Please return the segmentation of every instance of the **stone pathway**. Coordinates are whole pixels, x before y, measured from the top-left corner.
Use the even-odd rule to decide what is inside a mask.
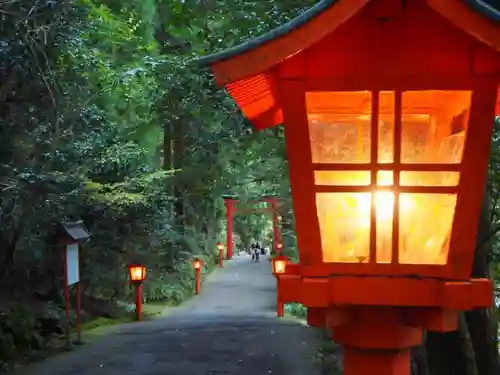
[[[315,330],[291,321],[276,319],[275,314],[275,281],[271,273],[271,265],[264,256],[259,263],[252,263],[250,256],[242,255],[224,264],[225,268],[216,270],[203,285],[202,293],[164,317],[151,321],[122,326],[113,333],[75,351],[52,358],[23,370],[19,375],[192,375],[316,375],[321,373],[319,366],[313,363],[312,358],[317,350],[318,336]]]

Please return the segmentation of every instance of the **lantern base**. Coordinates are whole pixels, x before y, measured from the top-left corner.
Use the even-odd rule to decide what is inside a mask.
[[[302,303],[305,307],[326,308],[333,306],[402,306],[419,308],[424,307],[439,307],[451,310],[465,310],[491,306],[493,289],[492,282],[487,279],[471,279],[467,281],[450,281],[426,278],[416,278],[408,277],[402,278],[367,276],[363,277],[349,276],[325,277],[305,277],[300,274],[300,267],[295,267],[291,264],[287,264],[286,273],[280,276],[279,285],[281,297],[285,303],[292,302]]]
[[[371,349],[373,350],[362,349],[346,346],[344,349],[344,367],[343,374],[346,375],[410,375],[410,349]]]

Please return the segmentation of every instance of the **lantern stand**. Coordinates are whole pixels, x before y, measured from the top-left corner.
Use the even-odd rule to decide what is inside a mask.
[[[220,243],[218,243],[217,246],[216,246],[219,252],[219,267],[222,268],[224,267],[224,248],[225,248],[224,244]]]
[[[82,344],[81,329],[81,292],[80,269],[80,264],[79,247],[80,243],[88,239],[90,235],[83,222],[84,221],[74,221],[72,222],[67,221],[59,223],[57,236],[59,244],[64,246],[63,256],[64,278],[64,288],[66,325],[65,334],[67,347],[71,348],[70,325],[71,306],[70,299],[70,286],[75,284],[76,302],[76,317],[75,328],[77,336],[75,344]]]
[[[146,265],[132,264],[128,266],[130,282],[135,288],[135,301],[136,321],[142,321],[142,311],[143,299],[142,294],[143,284],[146,278]]]
[[[278,255],[272,258],[272,270],[273,274],[276,278],[277,282],[277,294],[276,317],[284,317],[284,303],[282,300],[280,290],[280,277],[286,273],[287,264],[289,263],[289,257]]]
[[[204,263],[204,261],[197,258],[194,258],[191,262],[192,266],[195,271],[195,294],[200,294],[201,290],[201,271],[203,267]]]

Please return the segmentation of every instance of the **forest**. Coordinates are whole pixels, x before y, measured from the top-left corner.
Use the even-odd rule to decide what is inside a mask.
[[[125,266],[134,261],[148,264],[148,279],[144,292],[145,301],[179,304],[191,296],[193,277],[190,260],[195,255],[205,260],[207,274],[217,261],[216,242],[225,240],[225,209],[222,197],[226,194],[237,195],[242,202],[270,195],[281,197],[282,234],[288,255],[296,256],[293,217],[282,127],[255,132],[223,90],[217,89],[209,72],[190,63],[193,59],[234,45],[283,24],[313,4],[315,0],[277,0],[273,1],[171,0],[0,0],[0,373],[11,368],[9,363],[30,360],[51,344],[52,336],[60,332],[64,313],[62,288],[63,276],[61,250],[53,236],[62,221],[83,220],[91,235],[81,249],[84,322],[101,317],[116,319],[133,299]],[[425,347],[415,349],[414,368],[415,375],[499,375],[497,309],[465,312],[458,332],[443,334],[428,333]],[[473,276],[500,276],[500,121],[496,121],[489,175],[477,245]],[[248,246],[253,239],[270,237],[269,216],[249,215],[236,218],[234,230],[240,247]],[[303,314],[305,309],[292,305],[293,313]]]

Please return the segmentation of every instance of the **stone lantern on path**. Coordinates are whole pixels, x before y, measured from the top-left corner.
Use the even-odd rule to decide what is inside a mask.
[[[284,302],[298,302],[323,313],[326,327],[333,328],[333,338],[345,346],[344,375],[409,375],[409,348],[421,343],[423,330],[447,331],[456,330],[458,311],[491,305],[492,284],[488,279],[470,279],[481,203],[484,189],[500,71],[500,15],[480,1],[434,0],[395,1],[389,0],[323,0],[294,20],[267,34],[229,50],[199,60],[210,67],[219,85],[224,86],[248,119],[260,130],[284,123],[300,260],[293,274],[282,274],[279,279],[280,296]]]

